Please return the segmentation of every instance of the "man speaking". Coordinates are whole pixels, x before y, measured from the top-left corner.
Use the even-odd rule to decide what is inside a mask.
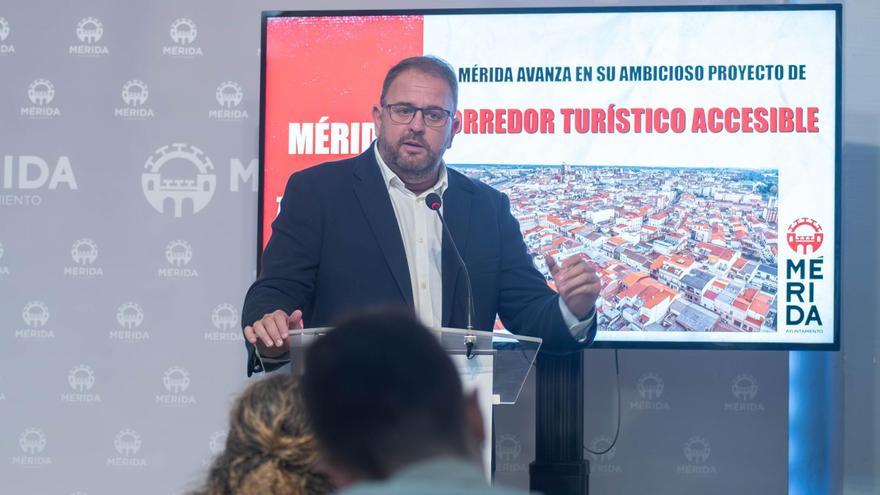
[[[377,139],[361,156],[323,164],[293,174],[289,180],[262,259],[262,271],[245,296],[242,320],[248,352],[248,373],[274,370],[289,359],[289,329],[327,326],[352,310],[399,304],[410,307],[427,327],[467,327],[470,321],[476,330],[492,330],[497,315],[511,332],[543,338],[547,349],[559,351],[574,350],[588,345],[596,334],[595,303],[601,285],[594,269],[576,255],[557,264],[551,257],[545,257],[559,293],[549,288],[531,260],[505,194],[446,167],[442,158],[462,124],[456,116],[458,85],[454,71],[444,62],[434,57],[413,57],[402,60],[387,72],[378,103],[371,108]],[[439,212],[448,224],[446,233]],[[469,298],[468,277],[473,291]]]

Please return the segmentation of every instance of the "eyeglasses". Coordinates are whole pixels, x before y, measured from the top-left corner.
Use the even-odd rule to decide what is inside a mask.
[[[442,108],[434,107],[421,108],[408,104],[402,103],[394,104],[382,105],[386,108],[392,121],[399,124],[408,124],[412,122],[417,112],[421,111],[425,125],[429,127],[442,127],[447,123],[452,114],[451,112]]]

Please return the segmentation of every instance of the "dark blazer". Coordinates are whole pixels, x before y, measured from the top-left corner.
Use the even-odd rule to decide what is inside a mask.
[[[249,325],[279,308],[288,313],[301,308],[306,327],[328,327],[342,315],[357,309],[398,304],[413,307],[411,284],[403,242],[387,189],[372,147],[357,157],[319,165],[290,175],[278,215],[272,225],[272,234],[262,257],[262,272],[246,294],[241,325]],[[470,273],[474,298],[474,328],[481,330],[492,330],[497,313],[506,327],[514,333],[542,337],[545,350],[572,351],[585,346],[595,337],[595,322],[585,343],[578,343],[571,335],[559,311],[558,295],[549,288],[528,254],[517,222],[511,214],[507,196],[489,186],[448,168],[448,187],[443,196],[444,217]],[[442,326],[466,328],[467,316],[467,287],[449,239],[444,235],[442,250]],[[260,370],[252,345],[248,344],[248,374]]]

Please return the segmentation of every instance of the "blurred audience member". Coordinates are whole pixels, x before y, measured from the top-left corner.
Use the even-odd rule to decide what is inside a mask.
[[[338,485],[346,488],[342,493],[346,495],[435,494],[439,495],[514,494],[519,492],[489,487],[481,464],[480,445],[484,438],[483,422],[475,394],[465,397],[456,369],[437,339],[411,313],[389,310],[353,316],[319,339],[306,351],[303,396],[327,471]]]

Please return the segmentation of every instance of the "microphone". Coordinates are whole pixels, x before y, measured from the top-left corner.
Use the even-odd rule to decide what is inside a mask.
[[[467,330],[473,330],[472,322],[474,310],[472,287],[471,282],[467,268],[450,232],[444,218],[440,212],[442,205],[442,199],[437,193],[431,193],[424,199],[428,208],[436,212],[441,222],[444,231],[448,238],[456,256],[459,261],[464,272],[468,296],[467,301]],[[476,340],[474,336],[466,336],[465,341],[467,357],[469,360],[474,356],[473,349]]]
[[[437,211],[439,216],[439,211],[442,206],[442,201],[439,195],[435,193],[430,193],[425,199],[427,207],[433,211]],[[442,221],[442,215],[441,218]]]

